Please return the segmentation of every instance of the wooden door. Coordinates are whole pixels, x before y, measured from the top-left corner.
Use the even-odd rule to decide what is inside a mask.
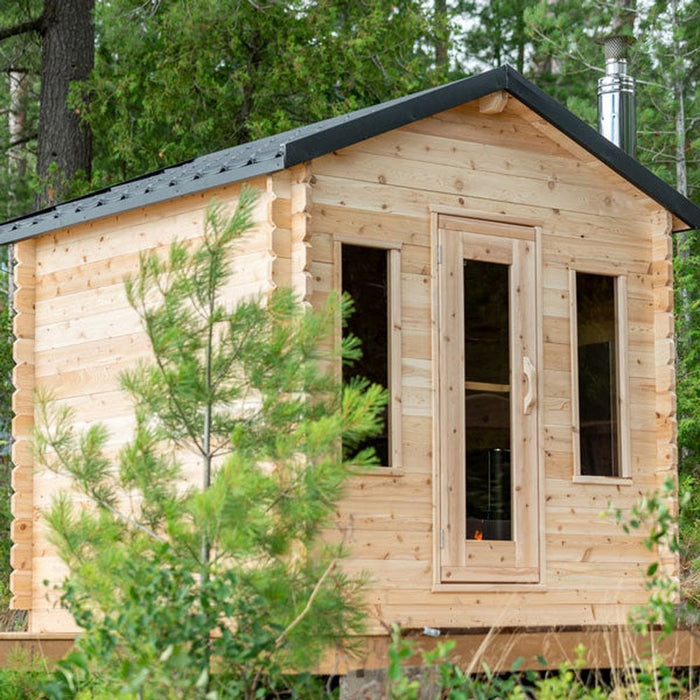
[[[441,215],[438,224],[438,279],[439,451],[440,583],[535,583],[539,581],[538,450],[536,268],[535,230],[531,227]]]

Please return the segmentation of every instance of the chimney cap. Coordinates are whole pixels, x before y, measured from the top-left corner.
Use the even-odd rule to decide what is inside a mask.
[[[627,36],[618,34],[609,35],[603,39],[604,52],[606,61],[611,60],[627,59],[627,48],[633,43],[633,39]]]

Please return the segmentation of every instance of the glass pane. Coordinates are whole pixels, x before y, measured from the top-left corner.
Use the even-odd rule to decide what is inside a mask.
[[[466,448],[466,527],[467,539],[480,540],[511,540],[511,471],[510,454],[511,432],[509,323],[509,268],[505,265],[468,260],[464,264],[465,344],[465,426]]]
[[[618,417],[617,365],[615,310],[615,282],[613,277],[590,274],[576,273],[576,282],[578,353],[578,378],[581,474],[596,476],[619,476]]]
[[[342,244],[342,290],[350,295],[354,302],[354,312],[347,321],[346,331],[358,337],[361,342],[362,358],[351,366],[343,368],[343,379],[346,381],[354,377],[363,377],[374,383],[388,388],[388,255],[385,249]],[[374,447],[381,466],[390,466],[388,420],[388,408],[384,408],[384,428],[381,434],[367,440],[356,449]]]
[[[465,260],[464,275],[465,303],[464,307],[465,327],[465,351],[466,357],[465,380],[503,384],[508,384],[510,368],[509,355],[509,266],[500,264],[469,260]]]

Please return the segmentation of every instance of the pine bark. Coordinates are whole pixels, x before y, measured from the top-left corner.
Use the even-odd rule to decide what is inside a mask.
[[[447,0],[434,0],[435,23],[436,23],[434,44],[435,52],[435,63],[438,68],[447,68],[449,63],[448,48],[449,48],[447,12]]]
[[[36,203],[40,207],[48,205],[63,198],[72,179],[81,171],[89,177],[91,168],[92,146],[90,129],[82,121],[77,111],[69,107],[69,94],[71,83],[87,79],[94,65],[94,29],[93,18],[94,0],[45,0],[41,26],[42,48],[41,89],[37,165],[37,171],[43,186]]]
[[[8,124],[9,142],[8,159],[9,173],[23,179],[26,172],[25,144],[27,139],[26,132],[26,108],[27,76],[25,72],[9,70],[9,91],[10,103],[8,113]]]

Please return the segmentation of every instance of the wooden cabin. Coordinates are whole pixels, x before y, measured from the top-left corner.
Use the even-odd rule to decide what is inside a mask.
[[[259,190],[255,229],[235,259],[232,300],[286,285],[315,305],[334,289],[346,289],[356,296],[361,337],[373,344],[368,372],[386,383],[391,394],[386,432],[376,443],[383,466],[355,478],[338,510],[338,527],[351,523],[349,570],[370,572],[368,635],[386,635],[386,624],[396,621],[406,628],[464,631],[495,626],[606,626],[624,623],[628,609],[646,600],[642,574],[655,556],[674,575],[679,565],[672,555],[648,553],[637,535],[626,535],[612,519],[600,517],[610,502],[625,510],[677,470],[671,234],[700,226],[699,209],[512,69],[504,68],[199,158],[1,225],[0,242],[14,244],[16,292],[13,447],[12,606],[29,611],[29,631],[50,633],[73,629],[51,588],[65,572],[48,542],[41,512],[66,482],[34,467],[31,447],[35,389],[47,389],[73,408],[79,424],[102,420],[118,442],[130,435],[131,404],[118,388],[118,374],[148,352],[144,334],[124,295],[123,277],[137,270],[139,252],[201,235],[204,212],[213,198],[232,208],[244,183]]]

